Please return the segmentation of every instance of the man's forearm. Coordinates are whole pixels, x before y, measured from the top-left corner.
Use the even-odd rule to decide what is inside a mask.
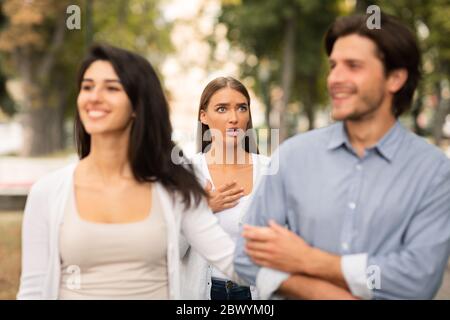
[[[308,265],[302,273],[314,278],[322,279],[348,291],[349,289],[343,274],[341,266],[341,257],[321,250],[313,247],[313,253],[311,258],[308,262]]]
[[[289,298],[311,300],[318,300],[316,299],[325,300],[355,300],[356,298],[348,291],[327,281],[320,279],[304,275],[299,275],[291,275],[288,279],[283,282],[277,292],[279,294],[285,297]]]

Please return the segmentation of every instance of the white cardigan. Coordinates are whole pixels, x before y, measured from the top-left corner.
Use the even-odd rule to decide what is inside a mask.
[[[24,215],[22,231],[22,272],[17,299],[58,299],[61,269],[59,246],[59,236],[64,210],[73,181],[74,172],[77,162],[50,174],[41,179],[33,185],[28,197]],[[174,202],[171,196],[160,183],[154,183],[154,190],[159,198],[167,227],[168,244],[167,249],[167,258],[170,299],[181,299],[180,270],[180,252],[179,243],[181,233],[189,244],[220,270],[232,279],[239,280],[233,268],[233,256],[235,245],[229,236],[220,226],[216,217],[212,214],[205,200],[197,207],[185,211],[180,195],[176,195]]]

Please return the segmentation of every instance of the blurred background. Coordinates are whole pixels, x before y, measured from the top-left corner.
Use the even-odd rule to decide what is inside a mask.
[[[337,16],[359,12],[364,13],[369,5],[378,5],[383,11],[397,16],[415,31],[423,53],[423,79],[418,88],[411,111],[400,119],[403,124],[440,148],[450,157],[450,13],[450,0],[399,0],[395,1],[335,0],[83,0],[76,1],[55,0],[0,0],[0,299],[15,299],[20,272],[20,224],[28,190],[39,177],[77,159],[73,139],[73,117],[76,104],[76,70],[87,48],[94,42],[105,42],[138,52],[148,58],[159,74],[170,105],[174,139],[189,156],[195,152],[195,133],[200,94],[206,84],[216,76],[233,76],[239,79],[250,89],[252,100],[252,116],[256,129],[279,128],[281,141],[295,134],[330,124],[329,103],[325,81],[328,68],[322,41],[325,31]],[[450,267],[437,299],[450,299]]]

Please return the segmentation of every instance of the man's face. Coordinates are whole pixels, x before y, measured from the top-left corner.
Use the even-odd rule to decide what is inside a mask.
[[[359,121],[369,118],[375,114],[384,103],[388,94],[387,81],[384,72],[383,64],[379,57],[376,55],[377,51],[376,44],[368,38],[353,34],[346,36],[341,37],[336,40],[329,58],[330,64],[330,70],[327,80],[327,85],[332,103],[332,118],[336,120],[344,120]]]

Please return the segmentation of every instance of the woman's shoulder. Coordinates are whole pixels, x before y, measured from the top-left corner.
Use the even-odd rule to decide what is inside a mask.
[[[66,166],[51,172],[38,179],[32,186],[30,192],[37,193],[45,192],[46,193],[52,190],[56,191],[61,190],[61,187],[63,184],[71,179],[77,163],[72,163]]]

